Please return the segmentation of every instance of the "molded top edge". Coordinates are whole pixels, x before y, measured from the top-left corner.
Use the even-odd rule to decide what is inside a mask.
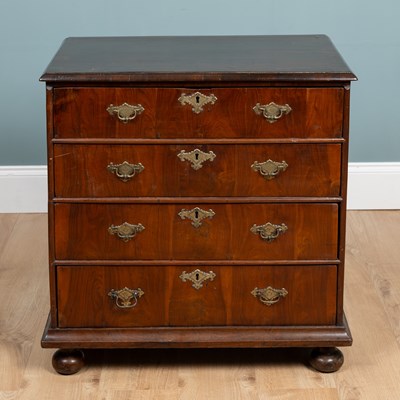
[[[115,37],[73,37],[65,39],[55,56],[40,79],[47,82],[173,82],[261,81],[349,81],[357,79],[342,58],[328,37],[324,35],[288,35],[286,36],[213,36]]]

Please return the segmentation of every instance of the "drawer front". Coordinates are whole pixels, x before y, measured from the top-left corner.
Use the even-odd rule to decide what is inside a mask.
[[[55,197],[122,197],[147,196],[338,196],[340,192],[340,178],[341,144],[285,144],[263,145],[101,145],[79,145],[54,145]]]
[[[342,133],[343,88],[260,88],[254,89],[232,88],[200,89],[201,94],[215,99],[214,104],[209,103],[203,104],[203,98],[199,99],[201,111],[196,104],[181,103],[183,95],[196,95],[197,89],[176,88],[57,88],[54,91],[54,135],[58,138],[171,138],[238,138],[242,137],[261,138],[280,138],[284,137],[313,138],[340,137]],[[140,109],[128,111],[113,108],[126,104]]]
[[[88,260],[209,260],[337,260],[337,249],[338,209],[337,204],[212,204],[74,204],[60,203],[55,205],[55,259]]]
[[[171,267],[74,266],[72,267],[57,267],[58,307],[58,327],[110,327],[250,325],[327,325],[335,323],[336,311],[336,266],[281,266],[259,267],[246,266],[236,267]],[[202,275],[198,281],[195,277],[196,273]],[[266,290],[269,286],[273,290]],[[191,281],[188,276],[194,277]]]

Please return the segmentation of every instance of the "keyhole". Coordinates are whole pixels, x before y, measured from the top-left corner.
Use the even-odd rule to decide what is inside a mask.
[[[199,158],[199,154],[197,153],[195,153],[195,159],[198,160]]]
[[[196,97],[196,103],[199,104],[200,102],[200,97],[198,94]]]
[[[196,281],[199,281],[199,273],[196,273],[196,277],[195,275]]]
[[[195,217],[197,220],[199,216],[199,212],[197,211],[195,211]]]

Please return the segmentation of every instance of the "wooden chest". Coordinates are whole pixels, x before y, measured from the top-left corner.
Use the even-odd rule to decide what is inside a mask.
[[[351,337],[343,311],[343,291],[350,81],[356,79],[325,35],[303,36],[70,38],[65,41],[40,80],[46,81],[49,182],[49,254],[51,311],[41,345],[61,349],[53,356],[54,369],[63,374],[78,372],[83,363],[83,348],[173,347],[312,347],[311,364],[320,371],[336,371],[344,360],[336,346],[351,345]]]

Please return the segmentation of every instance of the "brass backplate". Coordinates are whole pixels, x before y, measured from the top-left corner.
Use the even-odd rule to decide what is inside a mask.
[[[192,221],[192,225],[196,228],[200,227],[202,225],[201,221],[206,218],[212,218],[215,214],[215,213],[212,209],[206,210],[201,209],[198,207],[196,207],[190,210],[182,209],[178,214],[181,218],[182,219],[189,219]]]
[[[178,277],[184,282],[188,280],[193,283],[192,284],[192,288],[193,287],[198,290],[199,289],[203,287],[203,283],[207,280],[213,281],[216,276],[216,275],[213,271],[205,272],[198,269],[197,269],[189,273],[185,271],[181,272],[183,273]]]
[[[199,149],[195,149],[187,153],[185,150],[181,150],[179,154],[177,155],[181,160],[182,161],[188,161],[192,164],[191,165],[194,170],[198,170],[203,167],[203,163],[207,161],[208,161],[212,162],[216,157],[215,153],[212,151],[207,152],[209,153],[204,152]]]
[[[265,223],[267,224],[262,225],[258,225],[254,224],[251,228],[251,232],[255,234],[259,234],[262,239],[268,242],[270,242],[277,238],[279,235],[287,231],[288,227],[283,223],[279,225],[273,224],[269,222]]]
[[[272,288],[271,286],[267,286],[269,287],[262,289],[256,288],[255,287],[251,293],[254,297],[258,298],[262,303],[268,306],[270,306],[278,302],[281,298],[285,297],[288,293],[286,289],[285,288],[279,289]]]
[[[207,104],[214,104],[217,100],[216,95],[212,94],[208,96],[203,94],[199,92],[195,92],[195,93],[188,95],[184,93],[179,97],[178,101],[183,105],[191,105],[192,107],[192,111],[196,114],[198,114],[204,111],[203,106]]]
[[[251,166],[252,169],[257,172],[258,171],[265,179],[270,180],[275,178],[281,171],[285,171],[287,169],[288,165],[285,161],[279,162],[274,161],[270,159],[267,160],[267,161],[259,163],[258,161],[255,161]]]
[[[258,102],[253,108],[254,112],[258,115],[262,115],[270,123],[274,123],[284,115],[289,114],[292,110],[288,104],[282,105],[277,104],[273,102],[269,102],[271,103],[262,105]]]
[[[109,233],[113,235],[117,235],[118,238],[125,242],[127,242],[136,236],[137,233],[141,232],[146,228],[140,223],[136,224],[131,224],[127,222],[125,222],[122,224],[117,226],[111,225],[108,229]]]
[[[141,114],[144,110],[143,106],[141,104],[131,105],[125,102],[126,103],[120,104],[122,105],[115,106],[111,103],[107,109],[107,110],[110,115],[116,115],[119,120],[125,124],[132,120],[136,118],[137,115]]]
[[[123,289],[117,290],[112,289],[107,295],[114,299],[116,304],[118,308],[132,308],[136,306],[138,298],[144,295],[143,290],[139,288],[135,289],[131,289],[124,287]]]
[[[144,166],[141,163],[135,164],[130,163],[126,161],[122,162],[124,163],[119,164],[115,164],[111,163],[107,166],[107,170],[116,175],[120,180],[124,182],[128,182],[131,179],[136,175],[140,173],[144,170]]]

